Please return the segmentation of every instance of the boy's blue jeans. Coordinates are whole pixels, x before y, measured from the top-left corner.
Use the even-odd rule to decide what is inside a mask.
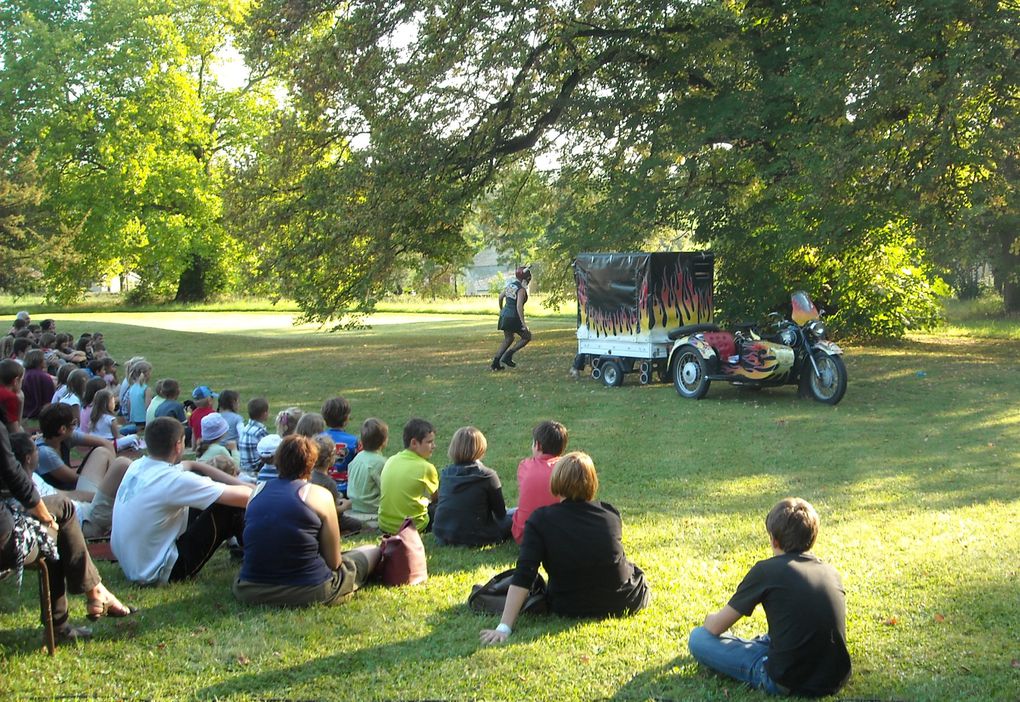
[[[691,655],[701,664],[717,672],[745,683],[754,689],[759,689],[771,695],[789,695],[789,690],[772,680],[765,669],[770,641],[768,634],[749,640],[726,634],[716,637],[703,627],[697,627],[690,633],[688,645]]]

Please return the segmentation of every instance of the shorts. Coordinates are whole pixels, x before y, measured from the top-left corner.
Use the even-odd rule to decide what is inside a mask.
[[[370,575],[368,559],[362,552],[356,551],[343,552],[340,567],[332,575],[330,579],[318,585],[289,585],[258,583],[243,581],[238,577],[234,582],[233,591],[236,598],[244,603],[295,607],[316,604],[333,604],[345,601],[366,583]]]

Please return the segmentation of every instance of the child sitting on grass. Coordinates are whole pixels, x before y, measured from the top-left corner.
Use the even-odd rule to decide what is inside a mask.
[[[519,498],[517,510],[513,513],[512,534],[514,539],[518,544],[522,542],[525,524],[528,518],[536,509],[557,503],[559,499],[551,493],[550,479],[556,463],[567,447],[568,433],[565,426],[556,421],[543,421],[533,429],[532,457],[521,461],[518,467],[517,477],[519,489]]]
[[[90,433],[101,438],[114,442],[118,452],[139,450],[139,436],[135,434],[124,436],[120,436],[120,421],[115,412],[116,399],[112,391],[104,388],[95,393],[90,414]]]
[[[494,471],[481,463],[487,449],[487,441],[481,431],[471,426],[458,429],[451,440],[448,452],[452,464],[443,469],[440,475],[438,499],[433,522],[433,533],[440,544],[479,546],[501,543],[511,537],[512,513],[508,515],[499,479]]]
[[[22,385],[26,370],[22,365],[11,359],[3,359],[0,363],[0,404],[4,408],[8,422],[8,429],[10,433],[22,432],[21,422],[24,404],[24,394],[22,390]]]
[[[363,423],[361,428],[360,443],[362,448],[350,463],[348,469],[348,496],[352,502],[352,515],[373,526],[377,521],[379,509],[381,476],[386,460],[383,452],[388,442],[388,427],[386,423],[376,418],[368,418]]]
[[[275,464],[275,453],[282,441],[282,437],[278,434],[267,434],[258,442],[257,449],[261,462],[257,475],[258,482],[264,482],[268,480],[276,479],[278,476]]]
[[[238,410],[240,398],[238,392],[231,390],[223,390],[219,396],[217,406],[217,411],[226,421],[228,425],[228,431],[225,437],[226,441],[232,441],[237,442],[239,438],[239,429],[243,422],[243,418],[238,414]]]
[[[91,416],[95,395],[101,390],[109,388],[102,378],[91,378],[86,384],[84,393],[82,397],[82,403],[79,426],[80,430],[87,433],[91,432]]]
[[[196,452],[198,456],[198,461],[207,463],[216,456],[225,456],[230,458],[238,468],[240,461],[236,448],[236,442],[225,440],[228,429],[227,421],[218,413],[214,412],[203,417],[201,421],[202,437]]]
[[[331,475],[337,483],[340,490],[346,494],[349,478],[349,464],[354,458],[358,450],[358,438],[344,429],[349,420],[351,412],[351,405],[344,397],[335,397],[326,400],[322,406],[322,415],[327,426],[326,432],[341,449],[337,451]]]
[[[135,427],[137,433],[143,433],[146,422],[146,410],[153,397],[152,391],[148,384],[153,370],[152,365],[146,361],[140,361],[133,366],[129,379],[130,384],[128,392],[129,410],[129,420]]]
[[[309,481],[326,489],[332,497],[336,506],[341,534],[351,534],[361,531],[364,525],[360,520],[349,515],[351,504],[350,500],[343,498],[337,489],[336,483],[330,476],[329,472],[333,464],[336,451],[336,445],[330,437],[322,432],[310,437],[316,443],[319,453]]]
[[[153,397],[146,407],[145,416],[146,423],[152,422],[156,416],[156,412],[160,405],[166,401],[165,390],[165,379],[161,379],[156,382],[153,388]]]
[[[259,441],[268,434],[266,424],[269,414],[269,404],[265,398],[254,398],[248,402],[247,408],[249,420],[244,426],[239,428],[238,445],[240,460],[240,468],[248,475],[253,476],[257,474],[261,463],[257,448]]]
[[[429,530],[431,517],[430,508],[435,502],[439,485],[438,474],[433,464],[428,461],[435,449],[435,432],[432,424],[423,419],[413,418],[406,423],[403,430],[404,449],[388,459],[382,472],[380,490],[379,529],[387,534],[396,534],[406,517],[413,519],[416,529],[421,533]]]
[[[843,687],[851,674],[851,662],[846,647],[845,622],[845,592],[836,570],[809,552],[817,537],[819,521],[815,508],[801,498],[787,498],[778,503],[767,515],[765,524],[773,554],[771,558],[757,562],[745,576],[726,606],[706,617],[703,625],[691,631],[688,645],[692,656],[704,666],[770,694],[815,697],[833,695]],[[751,640],[742,639],[726,633],[741,617],[750,616],[758,604],[762,604],[768,623],[768,633]]]
[[[195,406],[188,419],[188,424],[191,430],[191,445],[197,451],[202,438],[202,433],[201,422],[203,418],[213,412],[212,403],[212,399],[218,396],[207,386],[201,385],[194,388],[191,398]]]

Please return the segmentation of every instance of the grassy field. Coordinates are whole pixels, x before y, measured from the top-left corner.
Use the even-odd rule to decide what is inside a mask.
[[[241,607],[228,589],[237,566],[219,553],[195,583],[143,590],[127,585],[115,565],[100,565],[107,583],[142,612],[129,620],[100,622],[91,643],[61,648],[55,661],[40,653],[34,585],[30,578],[20,596],[9,582],[0,587],[0,697],[78,695],[98,697],[448,700],[743,700],[763,697],[698,669],[686,652],[687,633],[726,601],[748,567],[770,554],[763,527],[764,514],[782,496],[799,495],[815,503],[823,523],[815,553],[839,569],[847,591],[849,644],[856,672],[841,697],[892,700],[1017,700],[1020,696],[1020,410],[1019,344],[1014,325],[985,339],[967,333],[918,336],[892,345],[848,348],[849,390],[836,409],[797,398],[793,387],[750,394],[716,383],[703,401],[683,401],[669,385],[639,386],[631,375],[618,390],[566,376],[575,347],[569,318],[534,319],[535,342],[518,357],[519,369],[495,375],[486,369],[498,340],[494,317],[437,312],[427,315],[380,313],[369,330],[327,336],[310,327],[289,327],[290,316],[270,313],[56,314],[61,330],[103,330],[116,358],[142,352],[155,364],[155,377],[175,376],[186,387],[202,384],[268,397],[274,411],[293,403],[313,411],[331,394],[342,393],[353,402],[353,426],[369,415],[384,418],[396,437],[409,416],[425,416],[438,427],[437,467],[454,430],[469,423],[481,428],[490,441],[486,463],[502,476],[508,503],[516,501],[515,464],[529,453],[531,427],[542,418],[558,418],[571,430],[570,448],[591,452],[601,475],[601,497],[623,513],[627,555],[644,569],[654,593],[650,608],[629,619],[599,622],[523,617],[508,647],[481,649],[477,632],[497,619],[471,614],[463,604],[471,587],[515,562],[514,545],[478,550],[440,547],[428,536],[430,580],[423,586],[392,589],[372,587],[341,607],[288,611]],[[767,626],[761,611],[736,626],[737,634],[754,635]],[[72,603],[72,619],[84,619],[83,597]]]

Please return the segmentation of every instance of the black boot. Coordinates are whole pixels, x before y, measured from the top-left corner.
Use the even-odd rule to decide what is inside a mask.
[[[503,370],[502,364],[501,366],[499,357],[494,357],[490,368],[494,371],[499,371]]]
[[[502,363],[508,367],[512,368],[516,368],[516,364],[512,359],[512,353],[507,353],[501,358]]]

